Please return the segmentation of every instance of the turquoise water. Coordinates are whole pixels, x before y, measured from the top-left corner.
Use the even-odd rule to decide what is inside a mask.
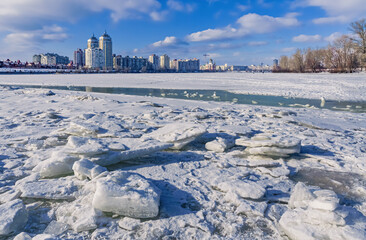
[[[279,96],[258,95],[242,94],[233,93],[223,90],[197,90],[165,89],[143,88],[132,88],[110,87],[99,87],[77,86],[56,86],[34,85],[0,85],[0,86],[5,87],[39,88],[48,89],[91,92],[115,94],[120,94],[140,96],[147,96],[178,99],[187,99],[203,101],[231,102],[237,104],[243,104],[267,106],[295,107],[298,108],[314,108],[327,109],[339,111],[345,111],[362,113],[366,113],[366,102],[340,101],[333,101],[331,100],[323,102],[319,99],[290,98]]]

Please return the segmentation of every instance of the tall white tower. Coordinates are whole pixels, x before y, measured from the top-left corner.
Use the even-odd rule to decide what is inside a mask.
[[[113,65],[112,46],[112,40],[110,36],[105,32],[99,39],[99,48],[103,50],[104,54],[104,69],[113,69]]]

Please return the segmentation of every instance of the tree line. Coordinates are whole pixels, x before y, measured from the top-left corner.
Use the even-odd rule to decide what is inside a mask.
[[[304,50],[298,49],[296,51],[291,57],[281,55],[278,66],[274,66],[273,72],[295,72],[299,73],[310,72],[318,72],[327,71],[337,73],[355,72],[356,71],[366,69],[366,19],[362,19],[351,23],[349,28],[353,35],[342,35],[324,48],[316,49],[309,48]]]

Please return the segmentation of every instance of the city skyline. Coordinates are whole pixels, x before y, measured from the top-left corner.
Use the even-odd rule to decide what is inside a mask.
[[[219,64],[247,65],[254,64],[272,64],[273,59],[293,53],[296,48],[317,47],[324,47],[337,36],[349,33],[349,23],[362,17],[366,12],[366,8],[361,0],[353,0],[345,2],[340,0],[322,0],[271,1],[267,0],[250,1],[204,0],[200,1],[156,0],[138,0],[134,1],[118,0],[98,1],[94,0],[88,1],[81,0],[77,2],[67,0],[62,2],[41,0],[33,1],[18,0],[0,3],[0,27],[2,47],[0,51],[0,59],[31,61],[33,55],[38,52],[54,52],[72,59],[74,50],[78,48],[86,49],[85,39],[95,32],[102,32],[106,29],[113,38],[113,53],[125,56],[149,56],[154,53],[160,56],[166,54],[171,58],[199,58],[203,64],[211,57]],[[205,59],[204,54],[210,55]]]

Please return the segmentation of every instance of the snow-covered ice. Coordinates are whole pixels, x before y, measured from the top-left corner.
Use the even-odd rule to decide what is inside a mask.
[[[18,219],[10,214],[19,208],[28,221],[9,231],[7,238],[33,239],[257,239],[365,239],[366,191],[366,114],[319,109],[270,107],[147,97],[64,91],[40,89],[29,89],[0,87],[0,208],[7,213],[0,216],[14,222]],[[107,75],[112,80],[100,82],[106,75],[69,75],[81,81],[70,80],[69,76],[3,76],[0,81],[26,82],[67,85],[110,85],[151,87],[146,80],[165,83],[167,87],[189,89],[193,87],[169,80],[170,76],[178,76],[176,79],[201,78],[208,89],[227,89],[241,85],[237,90],[242,91],[249,85],[248,93],[312,97],[323,97],[328,101],[334,88],[325,85],[332,77],[338,86],[333,98],[350,100],[364,98],[364,83],[360,78],[365,74],[345,75],[291,75],[254,74],[251,82],[242,79],[253,75],[231,74],[135,75]],[[294,77],[301,77],[299,85],[295,85],[289,80]],[[308,83],[314,76],[320,80],[313,86]],[[259,79],[266,76],[272,80],[271,84],[266,83]],[[309,87],[300,91],[296,88],[306,82]],[[224,78],[231,83],[221,87]],[[257,89],[253,87],[258,79]]]
[[[159,212],[160,198],[161,191],[152,183],[138,174],[119,171],[121,172],[114,172],[104,178],[97,181],[96,190],[93,200],[93,207],[106,212],[110,212],[124,216],[135,218],[152,218],[157,216]]]
[[[25,226],[28,220],[28,214],[22,201],[18,199],[0,205],[0,237],[6,236],[18,231],[21,231]]]

